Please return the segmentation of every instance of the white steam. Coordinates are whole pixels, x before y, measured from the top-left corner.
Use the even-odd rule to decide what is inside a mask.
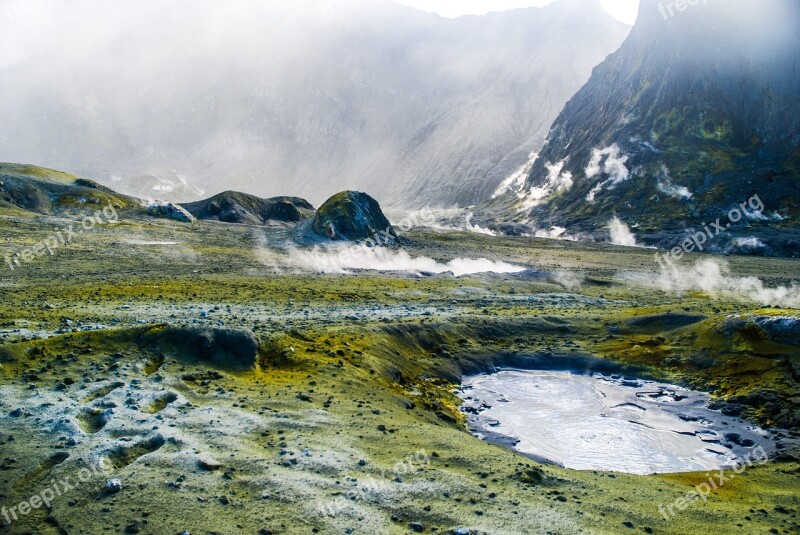
[[[617,217],[616,216],[608,222],[610,234],[611,243],[618,246],[635,247],[642,247],[637,242],[636,238],[628,226]]]
[[[491,236],[497,236],[497,232],[493,231],[490,229],[483,227],[479,225],[473,225],[471,222],[473,214],[469,212],[465,218],[465,226],[467,231],[469,232]]]
[[[728,266],[720,261],[712,259],[697,261],[692,267],[684,267],[676,264],[662,265],[661,273],[655,284],[662,290],[681,294],[690,291],[703,291],[714,295],[725,294],[755,302],[765,306],[778,306],[788,308],[800,308],[800,286],[794,281],[789,287],[781,286],[773,288],[767,287],[761,279],[754,277],[732,277]]]
[[[617,144],[613,144],[603,149],[593,149],[591,158],[587,166],[584,171],[587,178],[591,179],[600,176],[605,176],[606,179],[598,183],[590,192],[587,196],[587,201],[591,203],[595,202],[596,195],[606,188],[611,189],[630,178],[630,172],[626,166],[629,157],[623,154],[620,148]]]
[[[467,232],[497,237],[498,233],[488,228],[472,223],[473,213],[464,211],[458,208],[444,209],[440,209],[434,212],[432,209],[428,208],[428,217],[414,225],[435,230],[440,230],[462,232]],[[454,225],[449,223],[460,218],[463,214],[464,220],[464,225]],[[401,226],[399,228],[405,231],[410,231],[413,226]],[[415,216],[411,215],[409,217],[413,218]],[[441,224],[439,221],[445,221]]]
[[[480,273],[521,273],[527,268],[500,261],[494,261],[483,258],[476,259],[458,258],[442,263],[427,257],[412,257],[408,252],[379,247],[374,247],[337,245],[328,247],[316,247],[312,250],[290,249],[287,254],[279,258],[274,255],[269,255],[268,264],[272,266],[279,264],[285,269],[297,269],[316,273],[337,274],[351,274],[353,270],[361,270],[414,273],[451,273],[457,277]]]
[[[741,237],[733,240],[732,245],[735,247],[745,249],[762,249],[767,247],[766,244],[756,237]]]
[[[585,277],[574,272],[568,271],[557,271],[552,275],[553,281],[570,291],[577,291],[585,282]]]
[[[557,226],[553,226],[549,230],[545,229],[534,229],[530,236],[537,238],[561,240],[566,241],[589,243],[596,241],[591,234],[585,233],[572,234],[568,233],[566,228]]]
[[[628,156],[623,154],[617,143],[603,149],[593,149],[592,157],[585,171],[587,178],[593,178],[602,174],[608,175],[613,185],[628,180],[630,173],[625,164],[628,162]]]
[[[613,19],[559,5],[520,12],[521,16],[440,18],[384,0],[0,0],[0,116],[4,125],[14,125],[14,135],[0,135],[0,161],[39,163],[105,181],[113,174],[124,178],[114,186],[137,195],[185,203],[196,196],[183,193],[192,189],[244,191],[264,197],[280,194],[302,196],[317,205],[343,189],[366,191],[386,204],[424,200],[441,204],[455,202],[448,193],[458,185],[475,183],[475,191],[464,187],[460,203],[477,202],[478,183],[495,185],[518,168],[546,134],[565,102],[589,79],[593,68],[620,45],[630,30]],[[166,183],[173,170],[190,180]]]
[[[693,195],[688,188],[674,184],[671,179],[668,168],[664,165],[662,167],[662,171],[657,184],[658,190],[665,194],[678,199],[683,199],[687,200],[692,198]]]
[[[528,160],[520,169],[503,180],[495,192],[492,196],[493,199],[498,197],[510,191],[512,191],[518,194],[524,186],[526,181],[532,170],[535,163],[538,158],[538,154],[536,152],[532,152],[529,156]]]
[[[552,195],[561,191],[569,191],[572,187],[574,182],[572,174],[568,171],[564,171],[566,160],[555,163],[547,162],[545,166],[549,172],[546,181],[543,185],[532,187],[528,193],[523,195],[518,195],[523,201],[519,209],[521,211],[526,211],[542,204]]]
[[[550,230],[540,229],[536,229],[533,234],[535,238],[556,239],[567,239],[566,234],[567,229],[563,227],[554,226]]]

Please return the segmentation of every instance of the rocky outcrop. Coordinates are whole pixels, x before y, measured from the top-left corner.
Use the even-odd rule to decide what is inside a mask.
[[[191,223],[196,220],[194,216],[182,207],[176,204],[169,202],[155,202],[147,206],[147,214],[156,217],[169,219],[181,222]]]
[[[299,238],[309,241],[353,241],[372,240],[377,244],[394,243],[398,238],[397,234],[376,200],[365,193],[346,191],[333,196],[325,202],[309,220],[300,225],[298,232]]]
[[[284,223],[291,224],[306,220],[313,214],[314,208],[308,201],[295,197],[278,197],[267,199],[239,192],[227,191],[205,200],[181,204],[185,209],[195,217],[202,220],[211,220],[232,223],[259,225],[266,225],[272,223]]]

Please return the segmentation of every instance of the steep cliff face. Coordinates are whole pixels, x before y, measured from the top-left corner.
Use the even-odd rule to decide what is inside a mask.
[[[494,206],[506,205],[507,219],[528,222],[542,228],[557,225],[575,231],[593,232],[605,226],[614,213],[642,234],[684,230],[726,215],[730,209],[758,194],[765,208],[747,218],[748,231],[769,233],[771,228],[796,228],[800,209],[800,4],[792,0],[766,0],[762,2],[698,0],[695,5],[683,4],[681,12],[672,1],[642,0],[638,22],[621,48],[595,69],[590,80],[567,104],[554,124],[526,182],[515,192],[495,201]]]

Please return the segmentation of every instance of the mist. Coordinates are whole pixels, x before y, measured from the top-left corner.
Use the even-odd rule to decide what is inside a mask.
[[[200,0],[105,2],[98,0],[4,0],[0,14],[0,120],[15,127],[0,134],[0,161],[39,164],[95,179],[123,193],[183,203],[230,188],[262,196],[297,195],[318,205],[331,195],[346,189],[366,190],[384,204],[413,207],[469,205],[487,198],[543,144],[545,133],[563,105],[588,78],[593,67],[617,48],[630,30],[603,11],[598,2],[557,2],[547,7],[450,20],[383,0],[216,1]]]
[[[262,247],[257,250],[257,255],[262,263],[280,272],[304,272],[330,274],[352,274],[356,271],[400,272],[419,275],[451,273],[454,277],[483,273],[503,274],[524,272],[527,268],[506,262],[489,260],[485,258],[455,258],[446,262],[441,262],[425,256],[413,256],[405,251],[379,247],[369,247],[362,245],[334,245],[336,246],[316,247],[311,250],[292,248],[284,252],[270,250]]]
[[[715,298],[729,297],[766,306],[774,306],[786,308],[800,308],[800,285],[794,282],[788,286],[771,287],[757,277],[738,277],[731,274],[730,268],[724,261],[716,259],[703,259],[687,265],[673,264],[661,267],[660,271],[655,275],[627,274],[622,278],[635,280],[666,292],[680,295],[694,291],[706,292]]]
[[[635,236],[628,226],[617,217],[615,216],[610,220],[608,224],[610,235],[611,243],[615,245],[630,247],[641,247],[638,243]]]

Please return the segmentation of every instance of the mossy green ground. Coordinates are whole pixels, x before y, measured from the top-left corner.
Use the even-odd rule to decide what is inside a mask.
[[[459,526],[486,533],[797,533],[800,508],[800,466],[791,458],[754,467],[666,522],[658,512],[709,477],[709,473],[644,477],[543,467],[509,450],[481,442],[466,432],[452,392],[461,373],[482,369],[505,358],[548,351],[557,357],[583,353],[641,367],[641,374],[706,389],[723,398],[768,389],[780,397],[781,413],[753,408],[747,415],[765,426],[800,409],[796,372],[800,359],[796,348],[721,334],[719,326],[729,314],[797,314],[723,296],[668,294],[619,276],[625,272],[656,273],[653,252],[607,246],[422,231],[409,233],[409,253],[446,261],[456,257],[483,257],[522,264],[544,273],[577,272],[585,282],[570,291],[549,276],[478,275],[417,277],[403,274],[314,275],[276,269],[269,247],[286,237],[243,226],[143,220],[99,227],[63,249],[14,271],[2,266],[0,315],[4,429],[0,430],[0,505],[11,507],[37,493],[52,480],[74,475],[82,467],[79,452],[108,443],[132,445],[115,451],[113,474],[124,482],[119,494],[104,494],[105,475],[55,500],[50,510],[39,509],[0,533],[122,533],[127,529],[151,534],[192,533],[410,533],[409,523],[421,523],[426,533],[447,533]],[[140,334],[158,324],[194,324],[253,329],[261,341],[258,368],[251,372],[211,370],[188,354],[140,345]],[[8,249],[45,240],[59,221],[5,212],[0,229]],[[733,275],[759,276],[769,285],[787,284],[799,272],[798,261],[728,258]],[[135,399],[124,408],[139,417],[106,426],[90,408],[117,390],[164,392],[142,404]],[[626,327],[633,317],[671,313],[703,315],[706,320],[667,332],[643,332]],[[50,416],[59,406],[85,430],[75,445],[67,442]],[[33,400],[22,417],[6,417],[27,396]],[[217,462],[211,470],[193,461],[197,455],[211,455]],[[168,438],[162,446],[146,441],[155,433]],[[60,451],[71,454],[65,461],[51,462]]]

